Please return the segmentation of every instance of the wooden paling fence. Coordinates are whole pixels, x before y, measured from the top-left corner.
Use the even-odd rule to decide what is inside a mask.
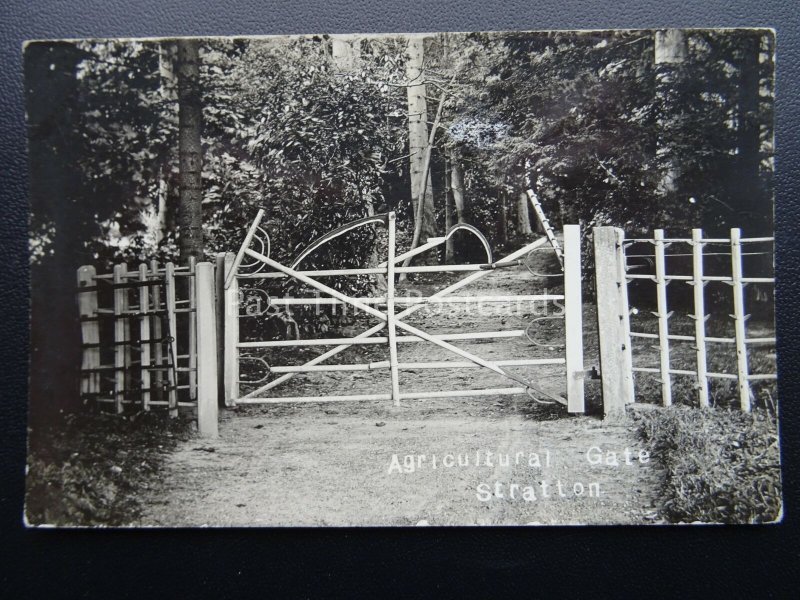
[[[174,417],[182,410],[196,410],[203,434],[216,432],[217,374],[217,341],[214,266],[210,263],[197,263],[192,259],[184,268],[169,262],[162,266],[155,261],[130,270],[126,264],[115,264],[112,273],[100,274],[90,265],[79,267],[77,274],[82,340],[81,399],[120,414],[127,410],[164,410]]]
[[[748,316],[745,305],[745,287],[749,284],[774,285],[774,276],[745,276],[743,265],[745,256],[771,255],[774,237],[742,237],[740,229],[731,229],[729,238],[705,238],[701,229],[694,229],[690,238],[667,238],[662,230],[655,230],[653,237],[626,239],[621,228],[602,227],[594,229],[594,240],[597,294],[604,404],[606,413],[623,408],[634,399],[635,373],[656,374],[660,387],[662,404],[669,407],[673,402],[673,380],[675,376],[694,377],[699,406],[710,406],[709,382],[716,378],[736,381],[740,409],[750,412],[752,404],[752,382],[778,379],[775,372],[752,373],[750,367],[752,346],[775,345],[775,336],[748,336]],[[631,331],[631,315],[639,312],[629,304],[629,284],[638,280],[650,281],[655,285],[657,332]],[[720,316],[732,319],[732,335],[709,335],[706,327],[709,320],[706,285],[712,282],[728,284],[733,313]],[[692,335],[674,333],[669,322],[675,314],[668,305],[667,287],[674,281],[692,286],[692,312],[687,315],[694,322]],[[735,347],[735,372],[710,371],[709,354],[726,345]],[[671,352],[675,343],[691,343],[694,351],[694,369],[679,369],[672,367]],[[637,339],[657,344],[658,364],[639,364],[632,350]],[[705,273],[704,265],[710,257],[722,257],[726,273],[713,275]],[[672,261],[667,259],[680,259],[689,265],[688,273],[676,274],[669,267]],[[631,258],[645,259],[639,267],[651,267],[652,273],[639,273],[630,263]],[[626,251],[633,245],[652,249],[636,254]]]

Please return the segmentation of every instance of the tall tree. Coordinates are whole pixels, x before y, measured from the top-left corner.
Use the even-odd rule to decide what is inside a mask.
[[[529,206],[529,202],[527,194],[525,190],[520,190],[517,194],[517,198],[515,216],[515,231],[518,236],[529,236],[533,233],[531,227],[528,208]]]
[[[190,256],[202,260],[203,252],[202,205],[202,147],[201,143],[202,113],[199,61],[199,39],[183,38],[177,41],[178,54],[179,145],[180,183],[179,226],[180,230],[180,259],[187,262]]]
[[[677,29],[655,31],[654,55],[658,114],[658,124],[660,131],[656,153],[663,168],[658,190],[663,195],[674,193],[677,188],[677,181],[680,175],[680,159],[667,142],[670,122],[678,118],[677,112],[681,109],[674,100],[677,96],[672,88],[681,78],[680,71],[687,58],[688,50],[686,35],[684,31]]]
[[[747,211],[752,211],[760,199],[758,191],[760,175],[760,123],[758,118],[760,85],[759,66],[759,57],[761,46],[761,34],[757,32],[743,32],[739,43],[741,55],[739,69],[738,88],[739,96],[736,109],[736,185],[733,191],[738,204]]]
[[[446,209],[446,225],[448,229],[457,223],[465,223],[464,185],[462,169],[459,161],[461,157],[451,148],[448,154],[449,162],[446,168],[447,181],[450,193],[446,197],[447,204]],[[446,240],[445,255],[445,259],[447,263],[453,263],[455,256],[455,236],[451,236]],[[452,196],[452,203],[449,201]]]
[[[406,70],[408,107],[410,177],[412,202],[415,209],[415,228],[419,230],[419,238],[423,240],[436,235],[434,199],[430,179],[429,141],[427,95],[427,87],[425,82],[424,51],[425,38],[421,36],[410,36],[408,40]],[[433,253],[426,253],[426,257],[433,257]]]
[[[156,248],[166,235],[170,188],[172,169],[172,160],[164,160],[160,168],[157,195],[157,206],[150,209],[153,214],[153,228],[152,235],[154,244]],[[174,43],[166,40],[160,43],[159,54],[159,79],[161,96],[165,106],[170,106],[177,102],[175,67],[175,58],[176,48]]]

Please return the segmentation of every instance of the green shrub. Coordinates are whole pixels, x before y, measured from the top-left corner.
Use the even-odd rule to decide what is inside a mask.
[[[136,413],[128,417],[108,414],[66,414],[60,422],[45,427],[29,430],[29,450],[26,483],[26,519],[32,525],[83,526],[103,525],[116,526],[130,524],[140,513],[143,494],[156,476],[166,454],[179,440],[188,438],[192,430],[192,422],[186,419],[167,419],[164,414]]]
[[[763,410],[748,414],[736,410],[702,409],[674,406],[639,414],[639,433],[665,470],[662,491],[663,504],[660,509],[663,517],[670,522],[757,523],[779,520],[781,513],[781,483],[779,445],[776,420]]]

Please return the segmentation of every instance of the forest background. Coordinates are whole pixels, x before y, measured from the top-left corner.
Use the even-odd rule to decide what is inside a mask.
[[[79,332],[74,302],[64,294],[74,288],[74,268],[90,262],[102,270],[119,261],[200,259],[237,248],[258,207],[266,209],[274,259],[288,260],[317,237],[352,219],[396,209],[400,218],[400,246],[405,249],[462,221],[478,226],[496,251],[520,244],[540,225],[530,211],[525,190],[535,190],[553,224],[580,223],[586,236],[593,226],[614,224],[635,235],[661,226],[673,232],[701,226],[713,235],[739,225],[752,236],[772,234],[773,136],[773,33],[763,30],[633,31],[330,36],[156,40],[104,40],[29,44],[25,58],[31,172],[32,370],[42,365],[60,376],[32,379],[31,398],[58,395],[79,363],[74,351],[49,343],[54,319],[66,335]],[[339,239],[312,267],[362,266],[372,260],[379,241],[374,230],[364,229]],[[434,261],[469,261],[469,249],[454,238]]]

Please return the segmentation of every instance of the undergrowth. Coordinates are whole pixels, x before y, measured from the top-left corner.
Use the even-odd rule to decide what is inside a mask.
[[[26,518],[29,525],[80,526],[118,526],[128,524],[140,514],[142,493],[151,484],[165,455],[180,440],[190,437],[193,423],[186,419],[166,419],[163,414],[143,413],[126,416],[103,414],[66,414],[61,422],[29,431],[29,452],[26,482]]]
[[[775,418],[764,410],[746,414],[738,410],[702,409],[674,406],[638,414],[638,431],[665,469],[661,495],[664,500],[661,509],[662,517],[670,522],[743,523],[759,523],[777,521],[781,515],[781,478],[777,424]]]

